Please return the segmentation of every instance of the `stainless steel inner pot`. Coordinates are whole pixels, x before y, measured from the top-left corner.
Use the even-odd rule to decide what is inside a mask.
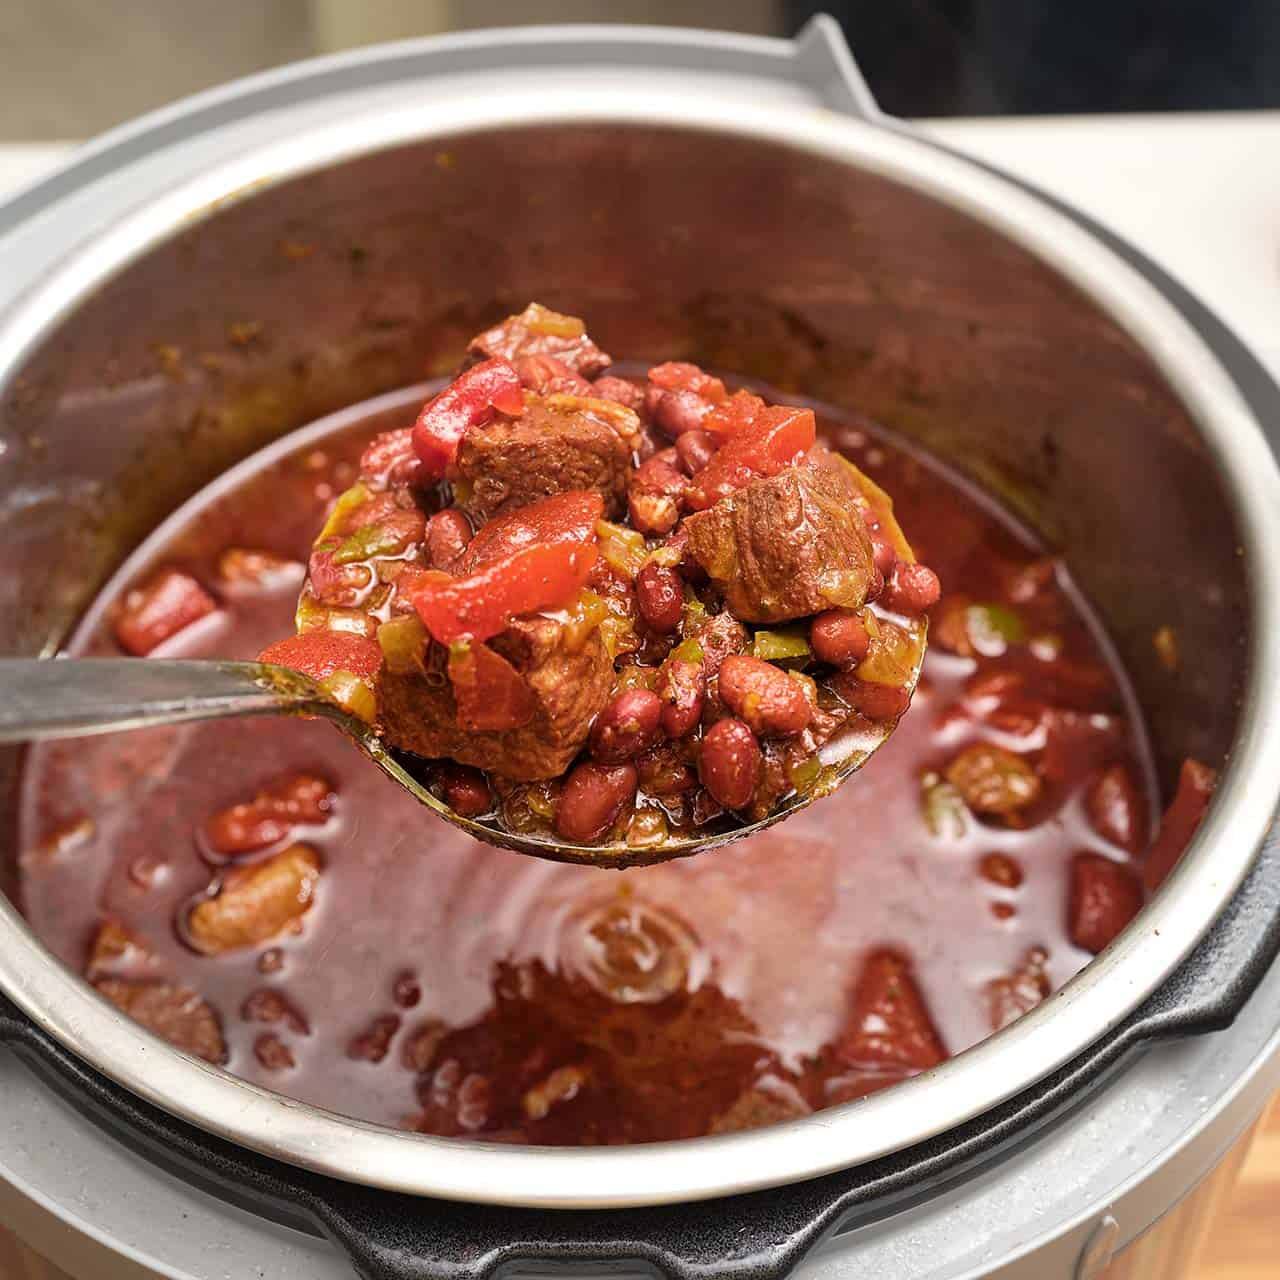
[[[939,1133],[1013,1095],[1075,1056],[1161,984],[1208,927],[1248,869],[1271,818],[1279,785],[1263,754],[1280,718],[1280,482],[1268,448],[1214,355],[1160,294],[1094,238],[1019,188],[898,129],[672,92],[661,100],[625,89],[589,103],[569,88],[530,95],[494,87],[427,107],[348,116],[213,170],[151,202],[80,248],[8,313],[1,330],[0,651],[51,652],[101,580],[146,531],[217,472],[279,435],[339,406],[449,368],[470,332],[530,299],[589,316],[600,343],[620,357],[694,359],[855,408],[912,437],[971,475],[1059,546],[1107,621],[1148,717],[1165,787],[1187,754],[1225,767],[1210,816],[1166,888],[1112,947],[1038,1010],[938,1069],[887,1092],[795,1122],[751,1133],[618,1150],[546,1150],[461,1142],[393,1132],[288,1101],[179,1054],[123,1019],[43,950],[8,903],[0,901],[0,990],[94,1067],[170,1112],[243,1145],[342,1178],[421,1194],[509,1204],[576,1207],[676,1202],[780,1184],[865,1161]],[[1157,628],[1171,627],[1181,661],[1170,671],[1152,647]]]

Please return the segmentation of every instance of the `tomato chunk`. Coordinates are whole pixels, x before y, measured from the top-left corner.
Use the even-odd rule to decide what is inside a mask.
[[[942,1062],[948,1056],[911,972],[908,960],[890,949],[871,954],[865,962],[854,989],[850,1021],[835,1046],[836,1056],[849,1065],[865,1067],[889,1067],[914,1071],[925,1070]]]
[[[746,390],[740,390],[719,404],[703,419],[702,428],[723,440],[738,435],[751,427],[766,407],[762,398]]]
[[[812,410],[784,406],[771,406],[764,409],[750,426],[721,446],[707,465],[693,479],[685,503],[691,510],[702,510],[756,479],[775,475],[803,455],[816,441],[816,422]]]
[[[1069,931],[1072,941],[1078,946],[1095,954],[1105,948],[1137,914],[1143,903],[1142,887],[1136,876],[1126,867],[1100,854],[1078,853],[1072,860],[1070,870]]]
[[[604,517],[604,497],[597,491],[574,490],[550,496],[488,521],[469,543],[460,563],[461,572],[468,573],[504,558],[527,546],[560,543],[585,543],[593,539],[597,522]]]
[[[433,638],[447,645],[466,637],[483,642],[502,631],[513,616],[542,609],[557,608],[569,603],[583,586],[598,555],[596,546],[561,543],[527,546],[503,560],[490,564],[467,577],[452,578],[442,573],[423,574],[411,592],[411,601]]]
[[[369,678],[376,674],[381,666],[382,650],[375,640],[352,633],[316,630],[289,637],[270,645],[258,655],[258,661],[290,668],[306,675],[317,681],[326,679],[339,671],[345,671],[362,678]]]
[[[450,645],[448,672],[456,700],[458,725],[469,732],[505,731],[526,725],[534,715],[534,699],[528,684],[506,659],[482,642],[462,640]]]
[[[455,458],[460,441],[468,428],[488,421],[498,411],[510,416],[519,416],[523,411],[523,396],[520,380],[513,367],[505,360],[494,358],[476,365],[462,373],[423,408],[412,430],[412,442],[427,479],[440,479]]]
[[[1216,785],[1216,773],[1213,769],[1189,758],[1182,764],[1177,790],[1161,821],[1159,831],[1146,856],[1143,868],[1143,880],[1148,890],[1154,892],[1172,870],[1201,822]]]
[[[116,623],[115,631],[117,640],[124,649],[135,656],[145,656],[166,640],[216,609],[217,604],[195,579],[177,569],[166,569],[141,587],[131,591],[126,595],[123,609]]]
[[[666,362],[650,368],[647,375],[649,383],[665,390],[687,390],[710,402],[716,403],[725,399],[727,392],[722,380],[707,373],[695,364],[684,362]]]

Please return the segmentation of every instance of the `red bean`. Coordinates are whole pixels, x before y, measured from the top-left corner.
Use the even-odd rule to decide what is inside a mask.
[[[635,581],[636,601],[641,617],[651,630],[658,634],[670,634],[679,627],[683,614],[684,595],[680,577],[674,569],[650,561],[642,567]]]
[[[655,402],[652,416],[655,423],[668,437],[674,439],[688,431],[700,430],[704,420],[711,409],[711,404],[692,391],[683,389],[665,391]]]
[[[465,817],[477,817],[494,809],[495,800],[483,773],[477,769],[461,765],[446,765],[441,770],[441,780],[444,800],[455,813]]]
[[[666,534],[674,528],[679,518],[679,504],[688,486],[688,480],[676,466],[676,455],[674,449],[664,449],[645,461],[632,473],[628,490],[629,507],[633,526],[644,534]]]
[[[432,569],[451,570],[473,537],[471,526],[465,515],[457,509],[450,507],[435,513],[427,523],[425,536],[427,559]]]
[[[904,614],[915,615],[921,614],[936,604],[942,592],[938,576],[924,564],[899,561],[888,580],[883,597],[888,607]]]
[[[1095,954],[1104,949],[1140,911],[1143,899],[1142,887],[1136,876],[1126,867],[1098,854],[1080,852],[1072,860],[1070,870],[1070,891],[1068,915],[1070,937],[1076,945]]]
[[[718,447],[716,439],[711,433],[697,429],[685,432],[677,437],[675,447],[681,464],[690,477],[705,467]]]
[[[762,767],[762,755],[756,736],[742,720],[731,718],[718,720],[703,737],[699,759],[699,774],[701,781],[713,798],[726,809],[740,809],[749,803],[755,790]]]
[[[1138,790],[1129,770],[1124,765],[1114,765],[1099,773],[1091,782],[1085,794],[1085,806],[1092,826],[1103,838],[1131,853],[1137,853],[1144,844],[1147,827]]]
[[[769,662],[747,655],[732,654],[724,658],[719,670],[717,687],[720,698],[755,734],[762,737],[783,736],[799,732],[809,724],[813,709],[800,682]]]
[[[863,516],[872,544],[874,566],[887,581],[897,562],[897,552],[885,534],[875,511],[869,507],[863,509]]]
[[[595,380],[588,394],[596,398],[610,400],[637,411],[641,408],[644,398],[644,389],[625,379],[611,375],[605,375]]]
[[[660,674],[657,691],[662,704],[660,723],[663,732],[672,739],[684,738],[696,728],[701,719],[705,695],[705,679],[702,664],[673,659],[665,663]]]
[[[632,758],[652,745],[658,736],[662,704],[658,696],[646,688],[633,688],[616,695],[597,716],[590,735],[590,750],[594,759],[605,764],[619,764]]]
[[[851,673],[842,672],[831,678],[831,687],[847,702],[866,718],[877,721],[894,719],[904,714],[910,703],[910,694],[906,688],[861,680]]]
[[[576,842],[590,842],[598,839],[610,829],[624,809],[634,798],[638,780],[635,767],[629,764],[615,765],[585,763],[577,766],[568,776],[561,791],[555,817],[555,831],[564,839]]]
[[[869,645],[869,635],[861,618],[855,613],[843,610],[830,610],[815,616],[810,627],[810,641],[815,655],[820,661],[844,668],[856,666],[866,655]]]

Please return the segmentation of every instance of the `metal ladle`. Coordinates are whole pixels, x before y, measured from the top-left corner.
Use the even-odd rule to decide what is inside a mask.
[[[764,818],[745,824],[719,826],[693,836],[671,838],[653,847],[632,847],[623,842],[595,845],[566,843],[551,833],[516,833],[503,828],[495,817],[470,818],[457,814],[407,768],[415,758],[389,748],[372,728],[334,703],[311,680],[289,669],[250,662],[116,658],[56,659],[0,659],[0,743],[66,738],[197,721],[256,715],[321,716],[336,725],[389,777],[441,818],[487,844],[546,859],[618,869],[653,864],[702,852],[761,831],[834,790],[861,767],[891,734],[896,722],[869,722],[855,731],[842,731],[818,753],[825,766],[817,786],[803,794],[795,793]],[[913,690],[921,669],[918,661],[909,684]]]

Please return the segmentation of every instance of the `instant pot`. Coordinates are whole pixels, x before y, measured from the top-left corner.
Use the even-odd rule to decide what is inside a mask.
[[[789,1273],[931,1280],[1173,1277],[1279,1076],[1280,851],[1270,830],[1280,784],[1269,761],[1280,738],[1280,481],[1268,439],[1280,422],[1280,393],[1241,344],[1154,264],[1080,215],[878,113],[833,23],[817,18],[793,42],[638,28],[537,28],[409,42],[303,64],[205,94],[108,135],[0,209],[0,652],[50,654],[112,567],[166,513],[238,458],[328,411],[448,369],[473,329],[530,298],[589,316],[605,348],[649,359],[689,358],[860,409],[959,466],[1057,545],[1106,621],[1143,705],[1166,790],[1185,755],[1224,766],[1208,819],[1161,892],[1114,944],[1052,998],[1002,1032],[929,1073],[852,1104],[751,1133],[626,1148],[554,1150],[452,1141],[385,1130],[290,1101],[180,1054],[124,1020],[41,948],[6,901],[0,912],[0,1218],[75,1277],[273,1277],[478,1280],[501,1268],[769,1278]],[[227,325],[249,321],[260,338],[227,355]],[[1176,636],[1178,663],[1156,660],[1155,632]]]

